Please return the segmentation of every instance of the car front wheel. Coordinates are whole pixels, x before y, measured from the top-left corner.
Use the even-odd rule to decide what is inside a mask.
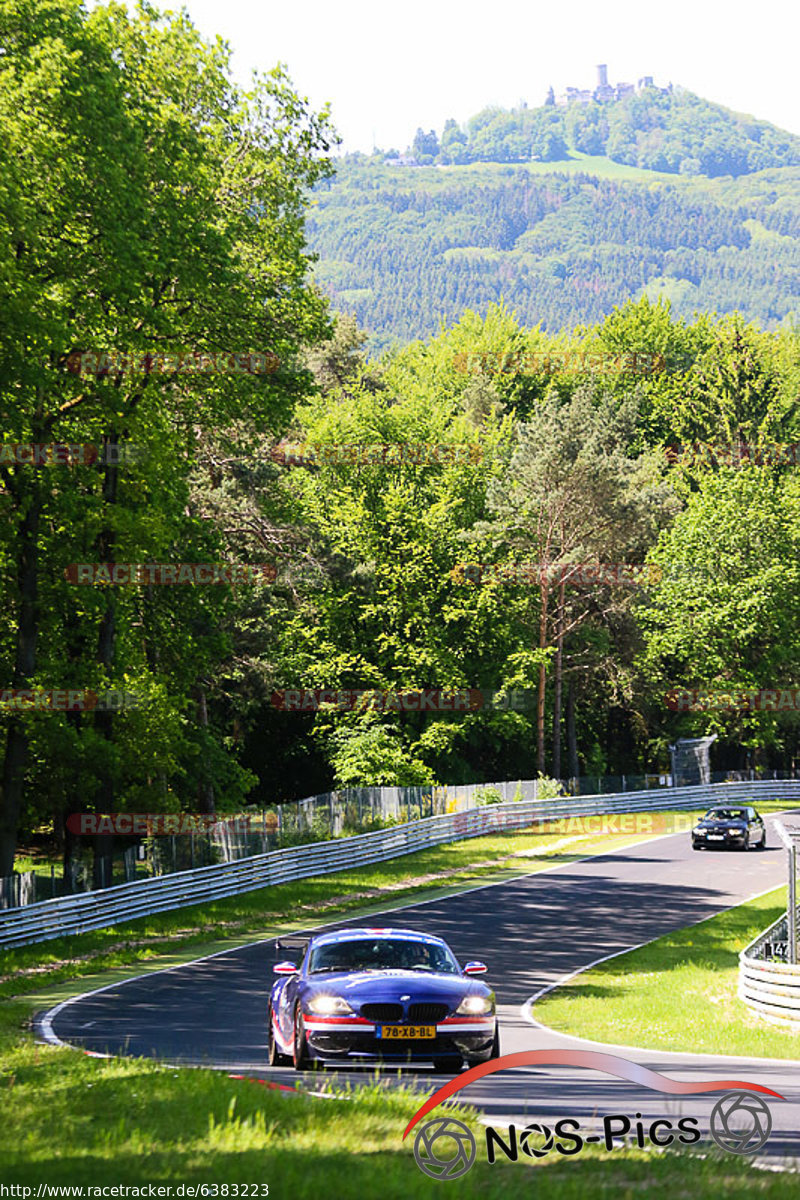
[[[288,1065],[290,1060],[288,1056],[279,1051],[276,1040],[274,1030],[272,1005],[270,1005],[268,1011],[268,1057],[269,1065],[274,1067]]]
[[[749,833],[745,832],[741,848],[743,852],[747,852],[750,847]]]
[[[302,1013],[298,1006],[295,1013],[292,1064],[296,1071],[308,1070],[312,1065],[308,1049]]]

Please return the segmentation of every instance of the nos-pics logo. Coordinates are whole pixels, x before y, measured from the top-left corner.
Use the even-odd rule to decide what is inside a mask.
[[[720,1080],[693,1084],[676,1081],[630,1061],[596,1051],[531,1051],[508,1055],[473,1068],[439,1088],[419,1109],[405,1130],[404,1138],[426,1115],[459,1090],[484,1075],[519,1066],[545,1063],[580,1066],[602,1071],[671,1095],[690,1095],[730,1089],[713,1107],[710,1120],[710,1135],[721,1149],[737,1154],[753,1154],[766,1143],[772,1128],[772,1116],[766,1103],[757,1092],[785,1099],[767,1087],[736,1080]],[[486,1157],[490,1165],[500,1159],[541,1158],[553,1151],[563,1155],[577,1155],[587,1144],[602,1143],[610,1152],[630,1133],[639,1147],[651,1144],[662,1148],[676,1142],[689,1145],[701,1140],[698,1117],[681,1117],[676,1123],[664,1118],[647,1121],[638,1111],[634,1118],[621,1113],[604,1116],[601,1133],[584,1133],[576,1118],[561,1118],[551,1126],[533,1123],[519,1130],[513,1124],[501,1133],[489,1126],[485,1129]],[[474,1164],[477,1154],[476,1138],[463,1122],[441,1114],[419,1127],[414,1142],[414,1155],[419,1168],[432,1179],[453,1180],[463,1176]]]
[[[447,1117],[439,1117],[427,1122],[419,1130],[414,1141],[414,1155],[420,1169],[429,1176],[441,1179],[455,1179],[465,1174],[473,1165],[476,1155],[476,1141],[468,1127],[460,1121]]]

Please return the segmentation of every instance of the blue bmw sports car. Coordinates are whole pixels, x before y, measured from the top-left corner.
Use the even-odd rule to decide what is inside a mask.
[[[401,1063],[432,1063],[435,1071],[456,1073],[466,1060],[471,1066],[500,1055],[494,991],[472,976],[487,972],[484,963],[469,962],[462,968],[444,940],[405,929],[352,928],[306,937],[284,937],[276,942],[276,954],[292,953],[294,961],[278,961],[273,970],[279,977],[271,989],[268,1017],[270,1065],[293,1064],[298,1071],[310,1067],[316,1060],[340,1063],[355,1059]]]

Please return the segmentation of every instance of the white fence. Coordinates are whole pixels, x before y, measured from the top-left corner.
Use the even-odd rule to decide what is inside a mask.
[[[758,798],[800,801],[800,779],[712,785],[554,800],[510,802],[416,820],[395,828],[274,851],[223,864],[185,871],[75,896],[59,898],[0,913],[0,947],[20,946],[106,927],[141,917],[305,878],[392,859],[437,844],[499,831],[524,829],[535,821],[557,820],[564,817],[670,809],[702,808],[718,802],[758,802]]]

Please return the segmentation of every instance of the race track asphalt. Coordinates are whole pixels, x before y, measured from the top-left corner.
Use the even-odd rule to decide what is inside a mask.
[[[461,961],[479,958],[489,963],[488,981],[497,993],[503,1055],[524,1050],[598,1050],[612,1053],[682,1081],[744,1080],[765,1085],[786,1096],[785,1101],[768,1098],[774,1130],[759,1156],[800,1159],[800,1062],[761,1059],[727,1058],[611,1047],[541,1029],[529,1017],[526,1002],[542,988],[601,958],[694,923],[786,882],[786,856],[768,817],[768,849],[764,852],[692,852],[687,833],[662,837],[615,852],[561,865],[512,881],[477,888],[437,900],[398,907],[391,915],[331,923],[326,928],[370,924],[411,928],[445,937]],[[272,938],[165,971],[145,975],[63,1004],[39,1018],[38,1027],[47,1037],[98,1053],[155,1057],[173,1064],[208,1067],[293,1084],[299,1077],[289,1068],[268,1068],[265,1011],[275,957]],[[485,1121],[499,1126],[576,1117],[585,1132],[598,1131],[604,1114],[624,1114],[644,1120],[697,1116],[705,1138],[711,1110],[722,1092],[675,1097],[593,1070],[570,1065],[504,1070],[469,1085],[458,1096],[482,1109]],[[423,1098],[447,1079],[420,1069],[382,1072],[391,1079],[414,1080]],[[325,1083],[371,1081],[375,1072],[352,1068],[322,1073]],[[303,1081],[313,1090],[319,1087],[320,1073],[307,1073]],[[775,1027],[776,1046],[784,1034]]]

